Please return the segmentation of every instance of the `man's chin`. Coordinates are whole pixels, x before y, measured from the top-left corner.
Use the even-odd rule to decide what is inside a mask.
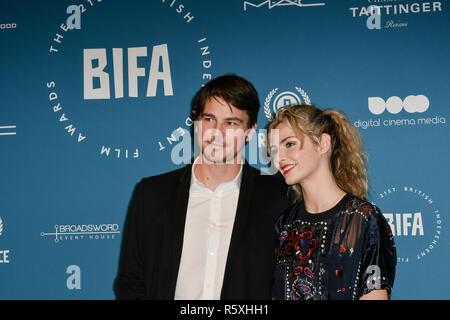
[[[231,155],[227,157],[216,155],[214,156],[203,154],[204,163],[209,164],[239,164],[243,163],[243,161],[239,159],[240,158],[232,155]]]

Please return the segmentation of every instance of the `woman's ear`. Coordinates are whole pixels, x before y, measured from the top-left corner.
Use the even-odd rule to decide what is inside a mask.
[[[319,146],[319,151],[321,154],[325,154],[329,151],[331,151],[331,137],[329,134],[325,133],[324,132],[321,136]]]

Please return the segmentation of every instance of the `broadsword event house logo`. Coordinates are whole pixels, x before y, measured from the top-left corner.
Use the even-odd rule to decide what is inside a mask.
[[[207,36],[200,28],[196,10],[181,0],[161,1],[132,1],[127,3],[97,2],[86,0],[79,7],[78,28],[69,27],[74,23],[69,15],[65,23],[57,25],[48,47],[48,69],[45,84],[48,96],[49,112],[54,114],[56,122],[72,143],[86,146],[105,159],[138,159],[162,150],[178,141],[193,123],[189,116],[189,104],[196,91],[212,78],[212,55]],[[117,24],[117,20],[124,21],[124,29]],[[61,17],[66,13],[61,10]]]
[[[120,228],[118,224],[66,224],[62,225],[54,225],[54,232],[41,232],[40,235],[42,237],[52,237],[55,243],[58,243],[62,241],[85,240],[111,240],[116,239],[120,232]]]
[[[275,88],[270,91],[266,97],[264,101],[264,113],[267,119],[270,121],[272,120],[274,114],[282,107],[297,104],[311,104],[311,100],[309,96],[305,90],[300,87],[295,86],[295,91],[284,91],[280,92],[279,88]]]

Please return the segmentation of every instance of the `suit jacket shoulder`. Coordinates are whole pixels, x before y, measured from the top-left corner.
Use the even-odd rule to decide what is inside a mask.
[[[142,178],[139,183],[144,190],[153,191],[157,191],[161,188],[168,188],[177,186],[180,181],[186,179],[190,182],[190,178],[191,170],[190,172],[191,165],[190,165],[168,172],[148,177]]]
[[[144,211],[153,215],[158,215],[167,211],[171,205],[182,198],[185,199],[189,192],[191,173],[191,165],[186,166],[166,173],[144,178],[137,184],[136,189],[141,192],[141,201],[144,206]]]

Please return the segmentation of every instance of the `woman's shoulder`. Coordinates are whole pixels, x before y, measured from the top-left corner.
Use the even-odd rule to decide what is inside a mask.
[[[360,198],[356,196],[350,194],[343,208],[343,211],[349,214],[354,214],[360,217],[365,220],[369,220],[376,219],[382,217],[382,214],[379,208],[374,204],[366,200]]]
[[[281,228],[282,228],[287,225],[291,224],[295,217],[297,209],[300,204],[300,202],[294,202],[296,203],[292,203],[281,213],[282,214],[278,217],[276,225]]]

